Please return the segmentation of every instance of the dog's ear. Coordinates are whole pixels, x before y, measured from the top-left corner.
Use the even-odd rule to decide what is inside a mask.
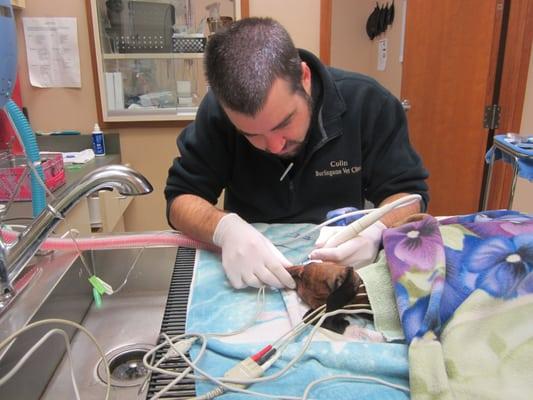
[[[334,311],[343,307],[351,302],[355,296],[356,291],[355,286],[354,270],[350,267],[346,267],[346,274],[339,275],[338,279],[342,279],[334,290],[330,294],[327,299],[326,306],[326,312]],[[340,314],[328,317],[324,320],[323,327],[340,334],[343,334],[349,323],[343,314]]]
[[[348,320],[346,320],[345,316],[341,314],[336,315],[326,318],[323,322],[322,327],[342,335],[350,324]]]
[[[340,273],[336,273],[334,281],[328,282],[328,286],[331,294],[337,290],[342,287],[343,284],[347,281],[345,280],[350,279],[348,275],[352,273],[353,271],[352,267],[342,267],[345,269]]]
[[[355,281],[354,270],[350,267],[346,267],[346,274],[343,274],[344,278],[340,284],[330,294],[327,299],[326,308],[326,312],[332,311],[343,307],[351,302],[354,297],[356,292],[354,283]],[[342,275],[338,276],[342,278]]]
[[[302,275],[304,271],[304,266],[300,265],[295,265],[297,266],[291,266],[286,268],[286,269],[289,273],[293,279],[301,279]]]

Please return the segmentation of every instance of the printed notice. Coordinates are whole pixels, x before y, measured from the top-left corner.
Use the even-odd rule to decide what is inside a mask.
[[[44,17],[35,18],[23,17],[23,23],[30,82],[35,87],[81,87],[81,80],[76,18],[70,17],[44,18]]]

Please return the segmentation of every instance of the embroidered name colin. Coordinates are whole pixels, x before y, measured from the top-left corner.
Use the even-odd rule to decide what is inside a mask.
[[[330,168],[319,171],[320,170],[315,170],[315,176],[319,177],[323,176],[348,175],[357,173],[361,170],[360,166],[350,166],[346,160],[337,160],[335,161],[331,161],[329,165]]]

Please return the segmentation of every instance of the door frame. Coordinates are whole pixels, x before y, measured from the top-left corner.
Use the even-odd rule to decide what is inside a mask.
[[[529,68],[533,39],[533,24],[526,22],[533,21],[533,0],[506,0],[509,11],[506,36],[504,44],[505,48],[501,79],[501,89],[498,102],[502,109],[499,127],[495,130],[495,134],[503,134],[509,132],[520,132]],[[508,208],[510,199],[513,179],[512,167],[506,163],[498,163],[493,170],[492,183],[489,189],[488,209]]]
[[[499,128],[494,133],[519,132],[523,110],[533,38],[533,24],[527,22],[533,20],[533,0],[505,0],[505,6],[509,6],[509,21],[504,44],[505,50],[502,68],[501,87],[498,105],[502,106],[502,111]],[[489,199],[489,209],[507,208],[511,192],[512,178],[512,168],[506,164],[494,168]],[[331,40],[332,10],[332,0],[321,0],[320,9],[320,58],[324,63],[329,65],[331,60]],[[480,187],[480,197],[482,200],[484,188]]]
[[[326,65],[330,65],[331,59],[331,38],[332,34],[331,30],[332,22],[332,0],[320,0],[320,15],[319,52],[320,52],[319,56],[321,61]]]

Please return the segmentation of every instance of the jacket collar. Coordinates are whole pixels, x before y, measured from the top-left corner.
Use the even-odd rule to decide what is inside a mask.
[[[339,136],[342,132],[341,116],[346,109],[345,102],[341,96],[328,68],[314,55],[310,52],[299,48],[299,53],[302,60],[310,67],[313,81],[318,80],[321,88],[321,96],[318,106],[314,108],[318,113],[318,130],[313,130],[309,139],[313,148],[321,145],[333,137]]]

